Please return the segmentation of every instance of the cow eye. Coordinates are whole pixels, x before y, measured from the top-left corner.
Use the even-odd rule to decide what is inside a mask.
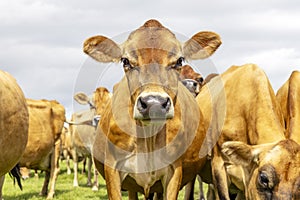
[[[121,61],[123,64],[124,69],[127,70],[131,69],[132,67],[129,60],[126,58],[121,58]]]
[[[176,64],[176,68],[179,67],[181,67],[183,65],[184,59],[185,58],[181,57],[177,60]]]
[[[260,172],[259,175],[259,182],[262,187],[266,189],[269,189],[269,179],[267,175],[263,172]]]
[[[201,76],[200,78],[196,78],[196,81],[201,84],[202,84],[204,80]]]
[[[181,57],[176,61],[175,65],[172,66],[172,68],[176,69],[180,69],[183,65],[184,58],[182,57]]]

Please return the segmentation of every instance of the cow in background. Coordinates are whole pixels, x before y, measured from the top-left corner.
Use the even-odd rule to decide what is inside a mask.
[[[298,71],[293,71],[288,80],[285,83],[278,91],[276,95],[278,101],[281,107],[285,123],[285,127],[286,131],[285,133],[286,137],[290,138],[297,142],[299,145],[300,143],[300,72]]]
[[[67,147],[72,156],[74,164],[74,179],[73,183],[74,187],[78,187],[78,165],[79,157],[88,159],[88,186],[93,185],[92,190],[98,190],[98,179],[96,170],[91,152],[92,148],[95,138],[95,130],[106,103],[110,100],[111,95],[107,89],[103,87],[99,87],[93,94],[91,99],[83,93],[79,93],[74,96],[74,99],[79,103],[83,105],[89,105],[91,109],[73,113],[72,116],[71,121],[69,121],[69,141]],[[92,185],[91,179],[91,169],[94,165],[94,183]],[[93,106],[97,102],[98,107]]]
[[[55,191],[55,184],[59,170],[59,165],[60,137],[64,122],[65,122],[65,110],[63,106],[54,100],[50,101],[46,100],[37,100],[27,99],[27,105],[29,113],[29,121],[28,142],[24,153],[20,160],[20,166],[25,167],[29,169],[41,170],[45,171],[45,179],[42,190],[40,194],[47,197],[49,199],[53,198]],[[50,182],[50,188],[48,193],[49,180]]]
[[[297,143],[291,140],[286,140],[284,133],[283,118],[273,90],[264,72],[256,66],[251,64],[248,64],[240,67],[233,66],[217,78],[212,79],[200,93],[196,98],[200,107],[204,114],[205,125],[209,126],[206,141],[207,149],[213,149],[211,153],[212,157],[211,163],[213,180],[215,188],[215,199],[230,199],[229,192],[237,192],[237,199],[256,199],[289,198],[292,190],[288,192],[284,191],[285,186],[287,190],[296,183],[292,181],[287,181],[279,176],[272,176],[281,170],[282,159],[296,157],[292,162],[292,165],[299,165],[300,160],[297,157]],[[291,177],[296,175],[291,167],[286,170],[291,174]],[[289,146],[295,149],[295,151],[289,151]]]
[[[188,65],[181,66],[183,67],[179,69],[180,73],[180,75],[179,77],[184,86],[196,97],[200,91],[201,87],[205,84],[205,82],[202,76],[198,73],[194,71],[192,67]]]
[[[14,78],[6,72],[0,70],[0,153],[0,199],[2,199],[2,189],[4,181],[5,174],[14,168],[18,162],[24,152],[27,143],[28,135],[28,129],[29,119],[27,106],[25,97],[21,89]]]

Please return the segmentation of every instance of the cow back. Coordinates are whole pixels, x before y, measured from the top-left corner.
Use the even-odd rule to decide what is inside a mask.
[[[22,155],[25,149],[27,143],[28,135],[28,112],[25,98],[23,93],[21,89],[18,85],[16,81],[11,75],[6,72],[0,70],[0,153],[1,151],[0,160],[0,176],[1,176],[13,168],[16,164]]]

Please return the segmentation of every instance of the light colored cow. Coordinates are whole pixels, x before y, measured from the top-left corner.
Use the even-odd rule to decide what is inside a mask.
[[[28,135],[28,128],[29,120],[27,107],[25,98],[23,93],[21,89],[18,85],[16,81],[11,75],[4,71],[0,70],[0,153],[0,199],[2,199],[2,185],[3,187],[5,173],[9,172],[18,162],[24,152],[27,143]]]
[[[74,164],[74,179],[73,184],[76,188],[78,185],[78,172],[77,174],[78,166],[78,160],[79,156],[88,159],[88,186],[92,185],[91,178],[91,171],[92,165],[94,166],[94,160],[93,162],[91,151],[92,153],[92,146],[94,142],[95,138],[95,132],[97,124],[100,119],[94,119],[102,115],[101,114],[104,106],[109,101],[111,96],[108,90],[103,87],[98,87],[93,95],[91,99],[83,93],[75,94],[74,99],[79,103],[85,105],[89,104],[91,109],[73,113],[70,123],[69,129],[70,133],[69,144],[67,147],[73,158]],[[94,167],[94,181],[92,189],[94,190],[98,190],[98,182],[97,171]],[[97,108],[93,105],[96,101],[99,106]],[[96,113],[96,109],[99,111]]]
[[[84,41],[84,51],[99,62],[118,62],[122,60],[125,76],[114,88],[112,99],[106,106],[105,112],[101,117],[98,128],[93,150],[96,165],[99,172],[105,177],[109,199],[117,200],[121,198],[121,188],[129,191],[129,199],[135,199],[136,195],[132,196],[132,192],[142,192],[147,198],[150,193],[156,192],[163,193],[164,198],[170,200],[177,199],[179,190],[188,182],[193,179],[205,160],[205,156],[199,159],[199,151],[202,144],[205,132],[201,119],[202,116],[194,97],[180,82],[178,69],[182,67],[183,60],[208,58],[218,47],[221,43],[219,36],[212,32],[200,32],[194,35],[191,39],[184,43],[179,43],[174,34],[155,20],[149,20],[142,26],[131,33],[126,41],[121,46],[103,36],[96,36]]]
[[[59,170],[59,160],[60,140],[60,136],[65,120],[65,110],[63,106],[56,101],[40,100],[35,100],[27,99],[27,103],[29,114],[29,121],[28,142],[24,153],[20,160],[20,166],[30,169],[42,170],[46,172],[44,184],[40,195],[47,195],[48,200],[49,199],[53,198],[55,191],[55,183]],[[48,193],[48,189],[49,179],[50,181],[50,188]]]

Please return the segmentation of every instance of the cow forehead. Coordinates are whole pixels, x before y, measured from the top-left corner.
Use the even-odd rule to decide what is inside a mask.
[[[278,175],[283,175],[290,178],[294,176],[298,176],[300,172],[300,147],[298,144],[289,142],[283,142],[278,145],[277,145],[265,154],[265,155],[261,163],[261,166],[268,164],[270,164],[275,168]]]
[[[123,51],[123,55],[128,58],[132,61],[138,64],[150,63],[153,62],[162,63],[167,62],[164,60],[168,60],[168,62],[175,62],[181,55],[181,45],[179,41],[178,41],[173,33],[167,29],[163,27],[142,27],[131,33],[127,40],[123,43],[122,47]]]

